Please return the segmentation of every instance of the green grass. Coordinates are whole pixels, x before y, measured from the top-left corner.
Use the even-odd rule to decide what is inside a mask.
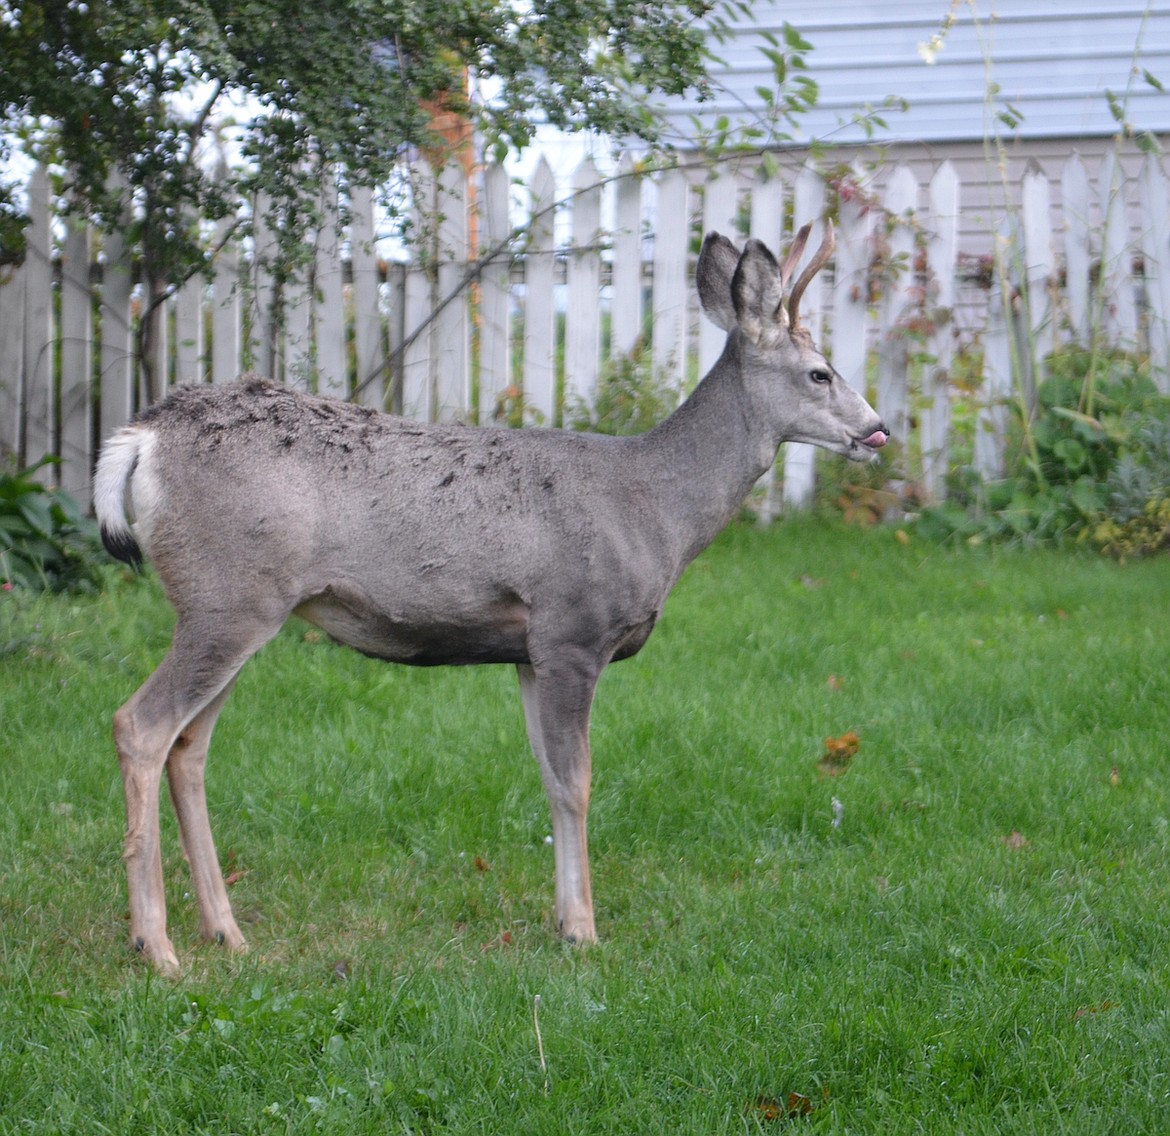
[[[551,927],[552,863],[547,806],[526,745],[514,674],[507,668],[415,671],[376,664],[291,626],[244,671],[213,742],[208,791],[221,855],[240,875],[231,895],[253,951],[236,959],[197,943],[197,918],[169,809],[163,824],[172,937],[188,970],[177,983],[154,979],[127,949],[121,787],[109,737],[109,718],[166,650],[171,617],[153,582],[120,582],[96,598],[0,599],[0,1133],[950,1133],[1164,1133],[1170,1110],[1170,558],[1125,566],[1056,551],[952,550],[807,521],[728,531],[686,574],[645,651],[606,672],[594,712],[593,878],[601,946],[582,951],[559,944]],[[862,741],[847,774],[818,778],[824,739],[854,729]],[[778,1117],[791,1092],[808,1098],[809,1116]],[[532,1008],[536,994],[546,1070],[541,1068]]]

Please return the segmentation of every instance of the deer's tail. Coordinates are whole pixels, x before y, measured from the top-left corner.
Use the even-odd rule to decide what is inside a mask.
[[[141,429],[129,425],[108,438],[102,449],[96,472],[94,486],[94,506],[103,544],[111,555],[137,568],[142,566],[143,554],[127,516],[127,491],[149,434]]]

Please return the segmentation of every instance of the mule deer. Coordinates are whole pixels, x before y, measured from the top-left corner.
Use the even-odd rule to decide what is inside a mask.
[[[413,665],[511,663],[517,667],[527,732],[550,803],[553,827],[556,926],[571,941],[596,939],[586,844],[590,775],[589,718],[596,682],[608,662],[634,655],[646,641],[684,567],[716,537],[787,439],[816,444],[857,461],[872,459],[889,436],[877,415],[817,351],[797,312],[802,292],[832,252],[832,230],[784,300],[784,292],[809,233],[803,228],[782,267],[762,243],[751,239],[742,254],[720,234],[705,238],[696,273],[702,307],[728,335],[723,355],[693,393],[671,416],[643,436],[618,438],[542,429],[514,430],[417,423],[259,381],[178,389],[111,437],[100,456],[94,503],[106,548],[131,564],[149,556],[178,615],[171,648],[155,672],[113,717],[127,810],[126,858],[132,945],[164,973],[179,967],[166,927],[158,810],[164,767],[195,887],[202,935],[236,951],[245,948],[218,865],[205,800],[204,767],[212,729],[241,666],[295,614],[369,656]]]

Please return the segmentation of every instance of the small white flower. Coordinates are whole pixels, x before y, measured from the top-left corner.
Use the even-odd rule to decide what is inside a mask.
[[[842,822],[844,811],[844,807],[841,801],[834,796],[831,800],[831,806],[833,814],[833,819],[831,823],[832,828],[839,828]]]

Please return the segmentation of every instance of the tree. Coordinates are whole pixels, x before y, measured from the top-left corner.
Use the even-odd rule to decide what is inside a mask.
[[[142,337],[151,335],[153,314],[171,289],[202,267],[206,253],[195,219],[216,220],[233,214],[239,201],[263,189],[271,201],[276,229],[290,254],[315,222],[320,171],[335,165],[354,183],[380,185],[391,179],[405,152],[435,144],[431,125],[436,107],[466,117],[496,154],[527,146],[538,123],[653,140],[660,129],[650,95],[706,94],[707,41],[699,21],[716,7],[714,0],[532,0],[525,4],[479,0],[324,0],[296,6],[269,0],[0,0],[0,160],[17,147],[39,159],[59,162],[67,199],[99,226],[121,230],[139,247],[147,302]],[[20,217],[13,185],[0,186],[0,253],[19,244]],[[235,158],[227,168],[213,160],[216,146],[229,149]],[[146,341],[139,344],[144,365],[150,356]]]

